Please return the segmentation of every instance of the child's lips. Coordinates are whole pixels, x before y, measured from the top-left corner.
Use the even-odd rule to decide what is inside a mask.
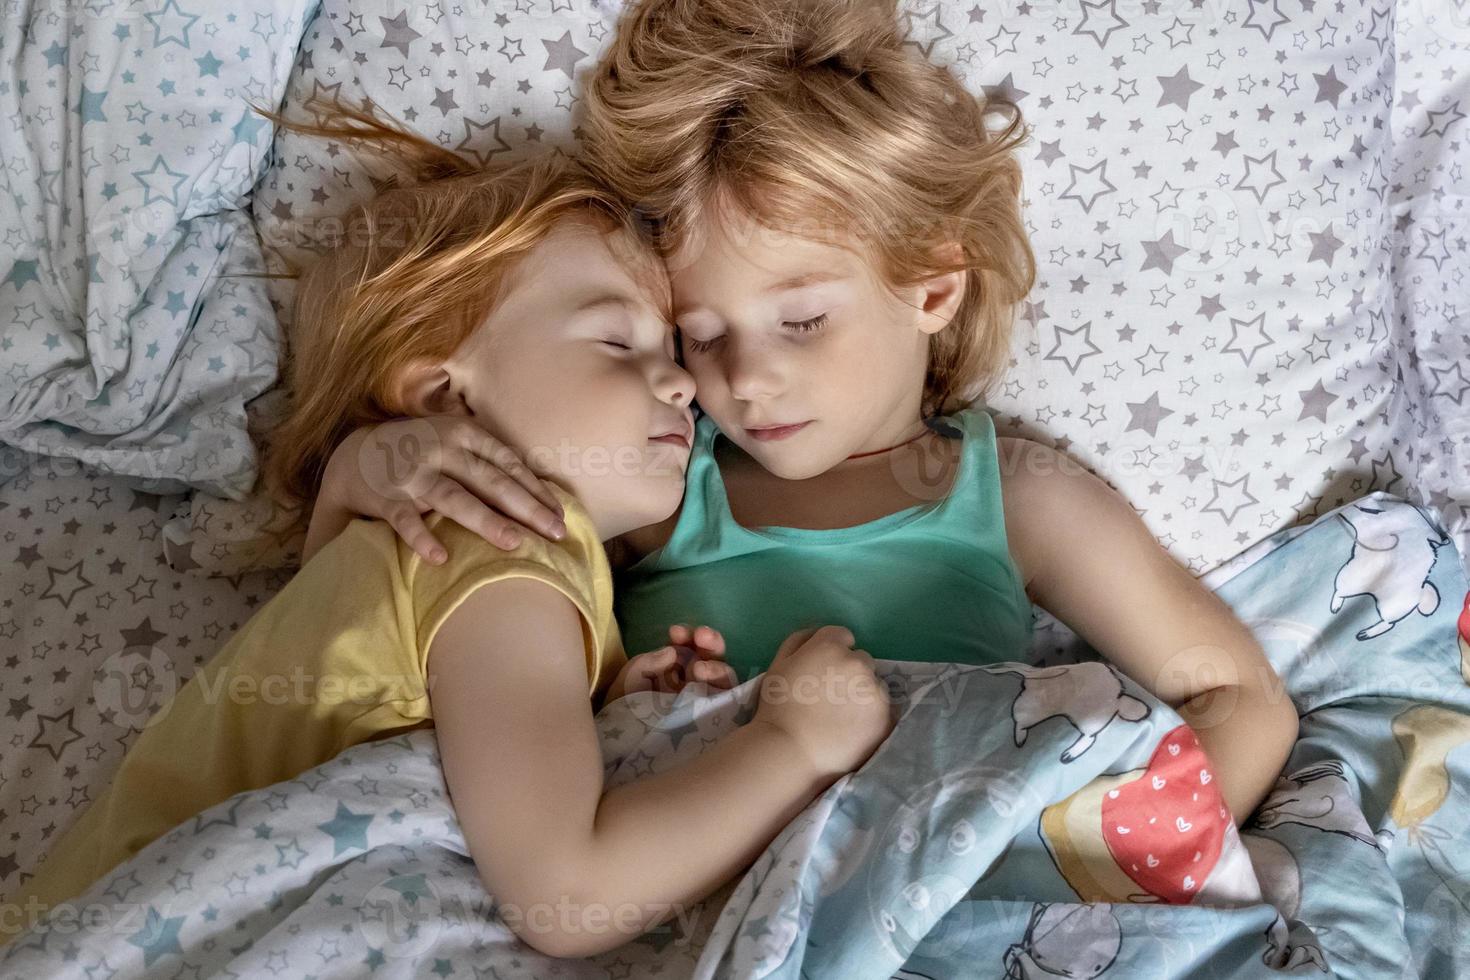
[[[751,437],[761,441],[774,441],[788,438],[800,431],[809,424],[810,420],[796,424],[770,427],[749,428],[745,430]]]
[[[692,418],[687,416],[679,423],[677,428],[654,437],[650,437],[649,441],[678,446],[688,450],[692,445],[693,425]]]

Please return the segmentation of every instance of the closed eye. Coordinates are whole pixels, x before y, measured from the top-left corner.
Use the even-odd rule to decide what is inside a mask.
[[[822,329],[827,323],[827,314],[822,314],[807,320],[782,323],[785,328],[801,333],[811,332]]]
[[[827,325],[828,315],[824,313],[803,321],[784,321],[782,325],[785,329],[801,334],[811,333],[822,329]],[[723,339],[723,335],[705,341],[695,340],[681,334],[682,339],[688,350],[696,352],[705,352],[714,347],[719,341]]]
[[[683,335],[682,340],[684,345],[688,350],[696,352],[704,352],[712,349],[719,340],[724,339],[721,337],[716,337],[706,341],[695,340]]]

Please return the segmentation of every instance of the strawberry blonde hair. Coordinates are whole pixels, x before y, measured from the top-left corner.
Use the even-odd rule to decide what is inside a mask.
[[[354,429],[410,414],[402,389],[405,368],[418,361],[442,362],[483,323],[497,305],[518,262],[565,218],[587,219],[606,233],[611,248],[624,239],[632,246],[614,253],[628,259],[636,279],[667,302],[666,274],[646,232],[620,200],[573,159],[550,152],[503,168],[485,169],[409,131],[379,119],[371,109],[313,100],[328,108],[315,125],[288,121],[257,106],[257,110],[287,128],[362,145],[406,166],[409,183],[391,175],[385,191],[351,208],[341,222],[342,234],[300,280],[294,303],[288,379],[290,402],[285,420],[269,436],[265,467],[267,486],[281,499],[312,500],[334,447]]]
[[[962,392],[978,385],[983,396],[1008,367],[1015,309],[1033,286],[1037,269],[1020,210],[1021,169],[1013,151],[1030,136],[1014,103],[976,98],[945,68],[932,64],[904,45],[893,0],[640,0],[627,11],[587,86],[583,144],[586,164],[656,225],[660,251],[669,259],[697,243],[701,225],[731,204],[767,226],[803,235],[812,226],[855,237],[890,288],[909,287],[941,273],[966,272],[962,302],[948,327],[931,336],[923,404],[925,414],[946,414],[968,403]],[[988,132],[983,118],[994,110],[1010,119],[999,135]]]

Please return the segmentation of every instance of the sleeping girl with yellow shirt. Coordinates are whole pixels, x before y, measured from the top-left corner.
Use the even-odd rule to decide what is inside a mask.
[[[506,919],[528,944],[551,955],[584,956],[619,946],[728,881],[822,790],[866,760],[893,725],[869,657],[840,626],[790,634],[770,670],[798,690],[844,691],[848,698],[760,698],[753,720],[682,766],[605,791],[593,710],[635,688],[733,684],[714,631],[671,629],[672,646],[627,659],[613,615],[612,582],[604,541],[668,518],[680,504],[691,443],[693,379],[676,360],[667,274],[634,214],[572,160],[553,154],[493,174],[357,110],[338,106],[325,125],[295,128],[401,154],[420,178],[352,210],[342,239],[300,282],[294,323],[290,415],[270,441],[269,476],[282,495],[307,500],[330,465],[359,467],[356,482],[402,501],[382,519],[313,526],[302,570],[157,712],[127,752],[111,785],[58,841],[36,874],[10,900],[0,943],[29,927],[57,903],[75,900],[114,867],[187,818],[237,793],[294,777],[354,744],[433,725],[447,785],[472,858],[488,891],[508,910],[556,902],[647,910],[639,920],[580,930],[518,914]],[[477,466],[506,471],[494,495],[503,509],[548,530],[497,546],[480,516],[456,524],[458,481]],[[372,424],[403,417],[388,440],[374,440]]]

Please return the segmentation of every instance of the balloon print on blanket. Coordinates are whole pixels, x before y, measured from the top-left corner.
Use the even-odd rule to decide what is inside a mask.
[[[1188,904],[1203,895],[1210,904],[1249,904],[1261,898],[1247,850],[1240,840],[1202,748],[1189,725],[1181,725],[1164,735],[1145,768],[1097,777],[1069,797],[1041,811],[1040,833],[1059,872],[1083,901]]]
[[[1470,915],[1470,861],[1452,843],[1459,834],[1429,821],[1450,797],[1452,782],[1449,755],[1470,743],[1470,715],[1434,704],[1422,703],[1407,708],[1392,719],[1391,727],[1404,761],[1397,789],[1389,807],[1389,814],[1394,824],[1404,830],[1407,843],[1419,850],[1425,863],[1441,882],[1441,886],[1463,914]],[[1394,831],[1385,827],[1384,836],[1389,837]]]
[[[1023,939],[1004,952],[1005,976],[1010,980],[1049,977],[1094,978],[1106,972],[1118,958],[1122,943],[1122,926],[1107,905],[1056,905],[1039,903],[1034,906]]]
[[[1465,597],[1460,615],[1457,623],[1458,643],[1461,656],[1461,674],[1466,683],[1470,685],[1470,592]]]

